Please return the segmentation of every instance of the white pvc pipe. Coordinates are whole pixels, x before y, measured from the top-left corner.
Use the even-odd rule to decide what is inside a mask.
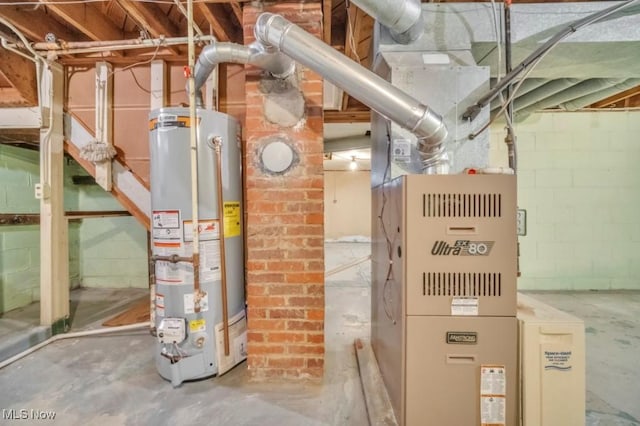
[[[108,334],[126,331],[130,331],[139,329],[149,327],[150,323],[145,321],[144,323],[140,323],[116,327],[104,328],[69,333],[57,334],[42,342],[28,349],[5,360],[0,363],[0,370],[9,365],[42,348],[43,347],[59,340],[83,337]]]

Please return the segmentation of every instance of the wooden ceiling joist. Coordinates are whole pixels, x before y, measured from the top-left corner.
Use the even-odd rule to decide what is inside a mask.
[[[54,35],[58,40],[71,41],[83,41],[87,38],[80,33],[71,30],[54,19],[41,8],[35,9],[31,8],[27,9],[24,7],[1,7],[0,12],[3,17],[9,21],[30,40],[40,42],[45,41],[45,36],[50,33]]]
[[[209,24],[216,38],[220,41],[226,42],[230,41],[235,42],[241,42],[242,38],[238,30],[238,24],[233,22],[230,18],[223,4],[197,3],[198,12],[202,13],[206,20]]]
[[[373,19],[359,8],[354,6],[349,8],[349,14],[351,19],[347,19],[346,25],[345,48],[345,55],[354,60],[364,67],[369,68],[370,61],[369,54],[371,46],[371,35],[374,23]],[[342,110],[348,109],[350,96],[344,91],[342,102]]]
[[[640,105],[640,86],[637,86],[622,92],[609,97],[591,105],[590,108],[605,108],[613,106],[626,108],[633,107]]]
[[[57,15],[76,29],[86,35],[91,39],[96,41],[105,40],[119,40],[124,38],[123,31],[114,25],[98,8],[94,3],[80,4],[57,4],[52,0],[43,0],[49,10]]]
[[[323,22],[323,41],[327,44],[331,45],[332,43],[331,25],[332,17],[332,0],[322,0]]]
[[[24,102],[20,103],[15,92],[9,90],[2,94],[3,105],[6,99],[10,104],[19,105],[37,105],[38,101],[37,80],[36,75],[35,64],[31,61],[21,56],[3,48],[0,48],[0,72],[16,91],[19,97],[23,98]]]
[[[182,35],[178,27],[159,9],[147,3],[128,0],[116,0],[117,4],[139,25],[141,29],[148,31],[152,37],[156,38],[161,37],[172,37]],[[169,49],[178,54],[180,54],[179,48],[174,46]]]

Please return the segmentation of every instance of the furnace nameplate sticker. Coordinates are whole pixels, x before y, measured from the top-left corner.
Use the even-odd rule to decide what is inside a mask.
[[[477,297],[453,297],[451,304],[451,316],[477,316],[479,313],[479,301]]]

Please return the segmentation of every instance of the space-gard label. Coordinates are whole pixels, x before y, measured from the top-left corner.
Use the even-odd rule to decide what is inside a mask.
[[[572,351],[557,351],[543,350],[544,362],[544,370],[567,371],[571,371],[572,369],[571,361],[572,357]]]
[[[430,253],[435,256],[441,255],[442,256],[489,256],[495,242],[496,241],[483,241],[461,240],[457,240],[451,244],[442,240],[436,240],[433,245]]]

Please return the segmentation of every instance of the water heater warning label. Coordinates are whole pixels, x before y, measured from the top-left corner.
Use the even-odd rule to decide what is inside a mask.
[[[230,202],[224,202],[224,233],[225,237],[233,237],[241,235],[241,224],[240,205],[240,201],[234,201]]]

